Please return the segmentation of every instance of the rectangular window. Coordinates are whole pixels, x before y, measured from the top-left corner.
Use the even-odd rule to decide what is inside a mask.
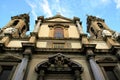
[[[0,80],[10,80],[7,78],[9,78],[11,73],[13,69],[13,66],[0,66],[1,70],[0,68]]]
[[[105,80],[120,80],[120,67],[116,64],[118,63],[111,63],[113,62],[109,63],[101,63],[103,62],[99,63],[100,66],[102,71],[105,78]]]
[[[113,66],[108,66],[110,67],[106,66],[108,67],[103,67],[107,78],[109,79],[107,80],[119,80],[117,77],[115,70],[115,67]]]
[[[53,48],[64,48],[65,46],[65,44],[63,43],[53,43]]]

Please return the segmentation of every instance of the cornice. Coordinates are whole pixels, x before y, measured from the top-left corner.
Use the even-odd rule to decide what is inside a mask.
[[[47,37],[39,37],[38,40],[80,40],[80,38],[59,38]]]
[[[12,55],[5,55],[4,57],[0,58],[0,62],[21,62],[21,59],[16,57]]]
[[[41,52],[61,52],[70,53],[74,52],[78,53],[82,52],[82,49],[76,49],[66,48],[62,49],[64,48],[36,48],[36,50],[34,51]]]
[[[67,20],[72,21],[72,19],[65,17],[59,14],[56,15],[52,17],[46,18],[44,19],[47,20],[58,18],[61,18]]]
[[[99,59],[95,62],[100,63],[111,63],[118,62],[118,60],[111,57],[103,57]]]

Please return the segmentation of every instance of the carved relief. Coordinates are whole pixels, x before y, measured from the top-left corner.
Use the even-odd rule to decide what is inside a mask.
[[[113,35],[109,32],[111,31],[105,30],[104,31],[103,29],[102,34],[103,37],[107,36],[111,36]]]
[[[68,72],[73,72],[77,70],[81,73],[80,74],[83,72],[83,68],[82,65],[79,64],[71,60],[69,60],[71,59],[67,57],[60,53],[57,54],[53,56],[48,58],[48,61],[46,61],[37,65],[37,67],[35,69],[36,72],[39,73],[40,73],[41,70],[45,70],[45,72],[52,72],[50,71],[57,72],[65,72],[63,71]]]

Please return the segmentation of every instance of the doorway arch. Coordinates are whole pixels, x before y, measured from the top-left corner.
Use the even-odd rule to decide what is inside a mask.
[[[49,59],[45,61],[38,64],[37,65],[35,68],[35,70],[38,75],[38,76],[37,80],[81,80],[81,76],[79,75],[83,72],[83,68],[82,65],[77,63],[77,62],[71,60],[71,59],[60,53],[59,53],[57,54],[56,54],[48,58]]]

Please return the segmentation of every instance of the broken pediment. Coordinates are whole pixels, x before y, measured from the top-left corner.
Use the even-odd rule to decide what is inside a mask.
[[[45,70],[47,72],[63,72],[61,73],[68,72],[75,72],[73,71],[78,70],[81,74],[83,72],[83,68],[81,64],[79,64],[76,62],[71,60],[71,59],[60,53],[56,54],[48,58],[48,60],[40,63],[36,66],[35,70],[38,74],[41,70]]]

